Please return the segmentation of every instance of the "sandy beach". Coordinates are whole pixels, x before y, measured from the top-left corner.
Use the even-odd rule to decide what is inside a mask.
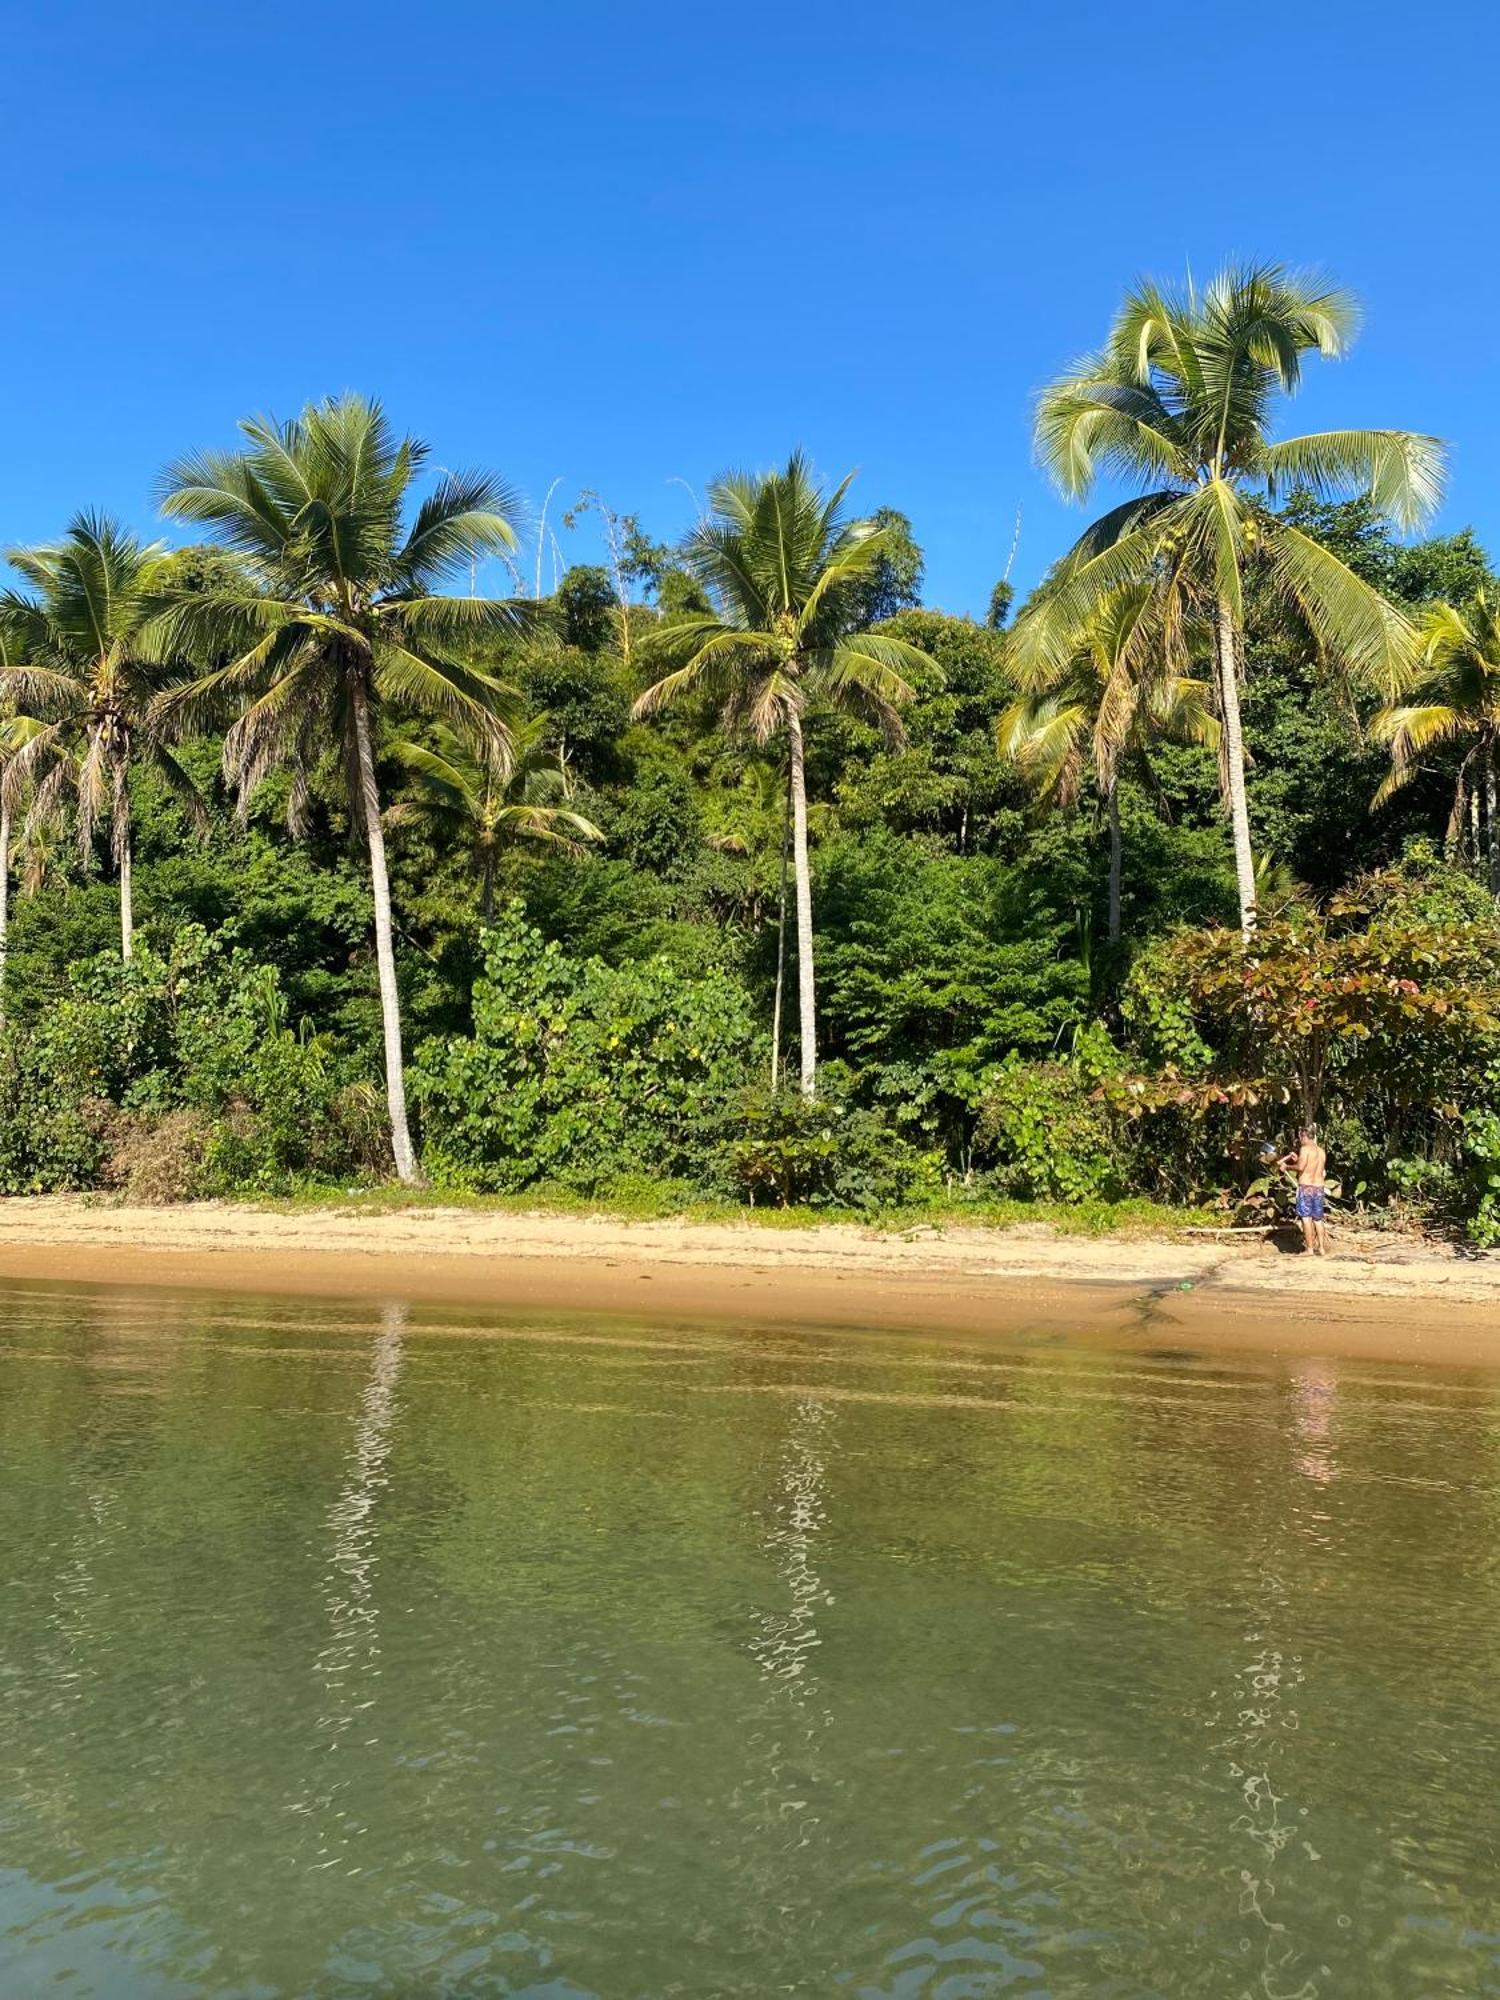
[[[157,1209],[51,1197],[0,1201],[0,1278],[361,1297],[407,1297],[464,1305],[915,1329],[971,1335],[1049,1326],[1096,1339],[1150,1336],[1155,1344],[1500,1366],[1500,1259],[1377,1236],[1350,1237],[1326,1260],[1306,1259],[1253,1239],[1073,1238],[1036,1224],[1005,1230],[950,1227],[887,1233],[847,1225],[795,1228],[423,1207],[383,1212],[317,1209],[288,1213],[221,1202]]]

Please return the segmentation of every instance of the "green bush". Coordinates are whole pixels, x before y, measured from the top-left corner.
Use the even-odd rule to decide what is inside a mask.
[[[1500,1246],[1500,1114],[1488,1107],[1469,1111],[1464,1118],[1463,1151],[1467,1227],[1471,1240],[1484,1247]]]
[[[662,957],[614,968],[597,959],[575,961],[529,926],[513,904],[485,935],[485,971],[473,989],[473,1036],[430,1039],[417,1051],[409,1086],[423,1117],[425,1166],[435,1182],[473,1190],[516,1191],[544,1182],[591,1194],[634,1174],[693,1180],[703,1159],[705,1134],[725,1101],[747,1081],[763,1058],[749,997],[739,984],[721,971],[688,976]]]
[[[96,1184],[106,1153],[105,1124],[99,1100],[84,1096],[69,1077],[54,1066],[50,1038],[10,1026],[0,1038],[0,1194],[21,1194],[85,1189]]]
[[[1267,1143],[1283,1150],[1304,1118],[1319,1119],[1345,1197],[1378,1202],[1392,1197],[1418,1217],[1453,1221],[1478,1212],[1488,1193],[1484,1120],[1473,1115],[1491,1104],[1500,1028],[1500,927],[1494,897],[1415,843],[1401,866],[1361,878],[1321,908],[1297,901],[1260,925],[1248,953],[1234,930],[1181,930],[1141,956],[1126,986],[1121,1009],[1139,1072],[1106,1084],[1112,1108],[1129,1129],[1135,1183],[1161,1193],[1197,1195],[1217,1189],[1244,1191]],[[1470,1132],[1475,1164],[1467,1179],[1453,1169]]]
[[[807,1100],[794,1093],[756,1090],[744,1092],[723,1118],[709,1168],[712,1184],[720,1191],[754,1206],[871,1209],[917,1204],[936,1198],[944,1189],[941,1155],[919,1151],[874,1112],[831,1098]]]
[[[1119,1198],[1126,1189],[1105,1109],[1095,1100],[1089,1071],[1079,1062],[1027,1062],[1014,1052],[992,1071],[981,1104],[975,1146],[976,1162],[988,1171],[989,1185],[1003,1195],[1039,1200],[1072,1202]]]
[[[142,942],[128,966],[108,953],[74,969],[69,992],[30,1026],[11,1025],[0,1044],[0,1193],[63,1191],[110,1185],[143,1199],[175,1199],[189,1194],[282,1191],[304,1178],[348,1172],[353,1156],[325,1049],[318,1038],[291,1030],[277,972],[229,951],[196,926],[184,926],[164,956]]]

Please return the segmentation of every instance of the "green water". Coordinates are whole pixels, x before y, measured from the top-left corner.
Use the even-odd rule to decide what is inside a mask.
[[[738,1330],[38,1286],[0,1288],[0,1994],[6,1996],[598,1995],[1105,1996],[1466,1996],[1500,1989],[1500,1376],[1370,1366],[1239,1364],[1153,1350],[1150,1324],[1123,1328],[1116,1353],[1041,1336],[1000,1346],[805,1330]]]

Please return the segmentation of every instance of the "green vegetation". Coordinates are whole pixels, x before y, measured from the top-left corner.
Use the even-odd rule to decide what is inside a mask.
[[[170,554],[83,514],[56,547],[12,553],[20,580],[0,606],[0,1190],[118,1188],[151,1200],[211,1192],[380,1201],[389,1176],[445,1198],[614,1203],[631,1210],[994,1219],[1028,1209],[1090,1228],[1267,1198],[1262,1157],[1306,1114],[1322,1119],[1346,1202],[1500,1237],[1500,832],[1494,580],[1472,535],[1400,540],[1437,495],[1442,453],[1431,439],[1394,429],[1275,441],[1270,418],[1308,353],[1341,354],[1354,318],[1346,296],[1279,270],[1228,273],[1201,292],[1132,291],[1104,348],[1043,395],[1037,422],[1042,460],[1080,498],[1105,474],[1137,489],[1065,553],[1014,618],[1004,580],[980,622],[921,605],[923,550],[895,507],[853,515],[848,481],[824,490],[798,453],[774,473],[718,479],[704,520],[674,549],[588,493],[608,554],[541,593],[541,555],[514,568],[530,595],[479,596],[479,563],[519,555],[520,504],[487,473],[422,474],[427,451],[357,397],[243,425],[244,448],[183,459],[163,479],[163,510],[215,538]]]

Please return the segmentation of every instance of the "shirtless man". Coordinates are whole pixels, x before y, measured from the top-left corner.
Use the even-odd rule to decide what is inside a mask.
[[[1296,1215],[1301,1226],[1305,1254],[1326,1255],[1328,1242],[1325,1209],[1326,1153],[1318,1139],[1315,1126],[1307,1125],[1301,1129],[1298,1150],[1285,1156],[1277,1163],[1285,1169],[1295,1169],[1297,1176]]]

